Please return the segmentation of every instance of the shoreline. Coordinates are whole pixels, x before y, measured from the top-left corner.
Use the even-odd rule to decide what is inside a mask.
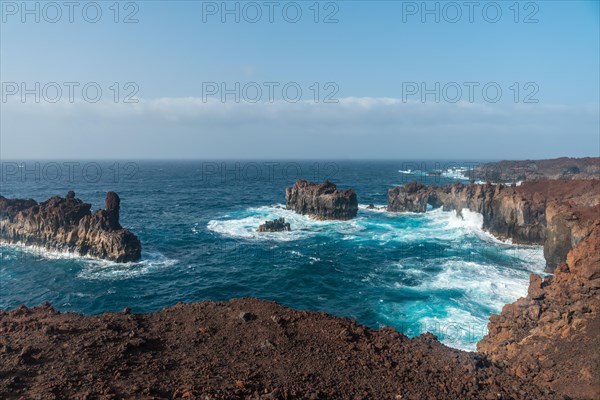
[[[600,238],[600,218],[595,211],[600,208],[595,190],[600,181],[587,184],[574,180],[568,182],[541,181],[510,187],[486,185],[410,188],[393,192],[408,199],[396,204],[420,205],[424,195],[435,195],[442,212],[466,209],[483,214],[485,234],[504,245],[523,246],[519,243],[504,243],[493,232],[528,232],[526,224],[534,224],[535,237],[557,240],[559,245],[569,244],[552,275],[531,274],[526,296],[504,306],[501,313],[490,316],[487,335],[477,343],[478,352],[466,352],[445,346],[428,332],[411,339],[391,328],[370,329],[351,320],[320,312],[297,310],[266,301],[250,298],[178,304],[145,314],[133,314],[129,311],[86,316],[76,313],[59,313],[49,305],[0,312],[0,359],[10,370],[0,370],[0,395],[9,398],[46,393],[49,387],[72,395],[87,391],[92,398],[142,398],[146,397],[195,398],[378,398],[408,399],[435,398],[559,399],[568,396],[573,399],[594,399],[600,392],[600,373],[593,368],[600,358],[586,349],[600,347]],[[497,210],[505,221],[514,221],[514,215],[525,215],[522,226],[486,230],[486,217],[498,217]],[[544,259],[557,254],[545,252]],[[67,371],[81,371],[69,377]]]

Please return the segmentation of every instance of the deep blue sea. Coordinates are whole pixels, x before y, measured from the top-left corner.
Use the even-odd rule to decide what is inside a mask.
[[[462,162],[406,161],[160,161],[2,161],[0,194],[6,197],[33,198],[39,201],[72,190],[95,209],[102,208],[106,191],[113,190],[121,196],[121,223],[139,236],[143,246],[143,259],[138,263],[119,264],[11,245],[1,245],[0,288],[0,308],[9,309],[21,304],[33,306],[49,301],[59,310],[93,314],[130,308],[136,312],[149,312],[181,302],[227,299],[252,296],[300,309],[317,310],[348,317],[372,327],[392,326],[412,337],[429,330],[450,346],[474,351],[476,342],[485,334],[489,316],[526,293],[529,273],[541,273],[544,263],[541,246],[517,246],[502,242],[483,232],[481,216],[466,211],[462,220],[453,213],[433,209],[424,214],[401,214],[366,209],[367,204],[386,205],[388,188],[415,180],[434,185],[458,181],[456,168],[475,164]],[[284,187],[291,186],[298,177],[316,181],[329,179],[342,188],[352,187],[357,191],[360,208],[357,219],[343,222],[319,222],[284,209]],[[292,232],[258,234],[255,230],[261,222],[283,216],[291,224]],[[427,175],[435,169],[443,175]]]

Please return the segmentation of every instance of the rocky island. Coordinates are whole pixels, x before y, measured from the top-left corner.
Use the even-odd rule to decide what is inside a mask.
[[[278,232],[289,231],[291,230],[290,223],[286,223],[284,218],[280,218],[270,221],[266,221],[258,227],[257,232]]]
[[[335,184],[327,180],[321,184],[309,182],[304,180],[297,180],[292,188],[286,188],[285,194],[286,198],[286,208],[303,215],[307,215],[316,219],[323,220],[348,220],[356,217],[358,210],[358,203],[356,194],[353,189],[342,190],[338,190]]]
[[[10,243],[17,243],[44,248],[49,250],[73,253],[82,256],[87,256],[119,262],[138,261],[141,256],[141,244],[137,236],[119,224],[120,198],[115,192],[107,192],[104,208],[92,214],[91,205],[75,197],[75,193],[71,190],[66,197],[55,196],[39,204],[34,200],[10,199],[0,196],[0,240]]]

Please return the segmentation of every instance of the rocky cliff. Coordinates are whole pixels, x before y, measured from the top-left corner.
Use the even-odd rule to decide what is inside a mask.
[[[490,185],[456,185],[441,187],[427,187],[415,182],[388,192],[388,210],[393,211],[425,212],[428,204],[448,210],[460,211],[465,208],[481,213],[484,218],[484,228],[495,235],[522,243],[543,244],[547,267],[554,275],[543,279],[537,275],[531,275],[528,295],[504,307],[500,315],[493,315],[488,326],[488,334],[478,345],[478,350],[495,362],[506,366],[519,378],[530,377],[538,387],[551,389],[565,398],[574,399],[600,399],[600,353],[600,317],[598,313],[600,306],[600,180],[555,180],[526,182],[520,186]]]
[[[351,189],[341,191],[337,189],[336,185],[326,180],[323,184],[314,183],[303,180],[299,180],[290,188],[286,188],[286,208],[301,214],[310,216],[317,219],[326,220],[347,220],[356,217],[358,210],[358,203],[356,193]]]
[[[134,234],[119,224],[120,202],[119,196],[113,192],[106,193],[105,208],[92,214],[91,205],[75,198],[75,193],[70,191],[65,198],[55,196],[39,204],[35,200],[8,199],[0,196],[0,239],[6,242],[37,246],[52,250],[63,251],[121,262],[135,261],[141,258],[141,243]]]
[[[467,185],[457,183],[451,186],[427,186],[414,182],[390,189],[388,193],[388,211],[400,212],[404,211],[417,212],[425,212],[428,204],[435,208],[442,207],[446,211],[467,209],[483,214],[483,228],[499,238],[510,239],[515,243],[532,244],[543,244],[547,265],[547,271],[552,272],[556,266],[565,261],[568,251],[585,237],[592,228],[592,221],[587,214],[597,212],[600,205],[600,180],[554,180],[526,182],[519,186],[513,186],[485,184]]]
[[[493,315],[488,326],[488,335],[478,343],[478,350],[497,362],[503,362],[518,376],[530,376],[539,387],[549,387],[570,398],[596,399],[600,398],[600,328],[600,214],[597,208],[595,213],[580,217],[596,217],[591,221],[593,228],[568,254],[566,262],[557,268],[554,275],[543,279],[536,275],[531,275],[530,284],[527,296],[505,306],[500,315]]]

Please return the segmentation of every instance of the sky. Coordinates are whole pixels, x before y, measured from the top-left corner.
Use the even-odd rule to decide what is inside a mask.
[[[2,83],[0,153],[1,159],[287,159],[535,159],[565,156],[600,156],[600,7],[598,1],[428,1],[255,1],[177,1],[71,2],[27,2],[2,0],[0,4],[0,79]]]

